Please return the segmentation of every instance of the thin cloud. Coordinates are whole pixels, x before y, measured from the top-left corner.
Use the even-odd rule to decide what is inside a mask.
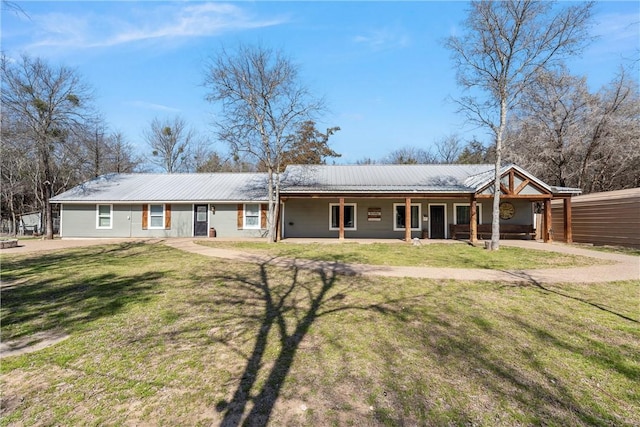
[[[128,103],[128,105],[139,108],[143,109],[159,111],[168,112],[174,112],[176,113],[182,111],[176,108],[160,104],[153,103],[144,101],[133,101]]]
[[[613,60],[628,58],[635,58],[634,61],[637,61],[638,53],[640,46],[638,39],[638,32],[640,24],[637,14],[610,13],[597,16],[595,20],[597,24],[594,27],[594,35],[598,37],[594,42],[587,50],[593,63],[599,62],[604,63]]]
[[[594,27],[598,35],[607,37],[614,40],[623,40],[625,39],[632,40],[637,43],[638,31],[640,24],[640,19],[636,13],[632,14],[613,13],[609,14],[603,14],[596,18],[597,22],[597,26]]]
[[[365,45],[375,51],[389,50],[407,47],[410,43],[410,37],[402,29],[386,27],[385,28],[377,29],[364,34],[358,35],[352,39],[356,43]]]
[[[38,23],[40,34],[39,40],[31,44],[30,48],[54,47],[75,48],[81,49],[85,48],[110,47],[138,42],[158,40],[177,40],[198,37],[206,37],[234,31],[261,28],[278,25],[287,22],[286,18],[280,17],[266,19],[253,17],[237,5],[218,3],[204,3],[193,5],[168,6],[163,5],[155,9],[147,9],[128,21],[118,16],[88,15],[81,16],[58,13],[47,14],[35,17],[34,21]]]

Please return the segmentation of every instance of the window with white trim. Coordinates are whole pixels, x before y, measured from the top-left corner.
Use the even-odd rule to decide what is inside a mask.
[[[243,229],[260,229],[260,204],[244,204],[244,220]]]
[[[101,229],[112,229],[112,205],[108,204],[98,204],[96,210],[97,215],[96,224],[96,228]]]
[[[405,204],[394,204],[394,231],[398,231],[405,230]],[[410,214],[411,214],[410,220],[411,222],[411,230],[421,230],[420,222],[421,214],[421,204],[411,204],[410,208],[411,210]]]
[[[165,229],[165,204],[149,204],[149,229]]]
[[[470,204],[454,204],[454,224],[470,224]],[[476,205],[476,214],[477,224],[482,224],[482,204],[478,203]]]
[[[357,205],[352,203],[344,203],[344,230],[357,230],[357,215],[356,213]],[[340,204],[329,203],[330,215],[329,230],[339,230],[340,226]]]

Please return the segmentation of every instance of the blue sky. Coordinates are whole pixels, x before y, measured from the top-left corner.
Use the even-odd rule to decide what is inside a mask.
[[[415,146],[427,149],[436,141],[454,133],[486,139],[485,130],[467,126],[448,98],[460,95],[451,61],[441,42],[450,35],[461,32],[467,3],[438,1],[408,2],[235,2],[71,2],[17,2],[28,16],[2,10],[2,51],[11,58],[23,53],[44,58],[54,65],[62,64],[76,68],[85,81],[95,88],[97,106],[112,129],[121,131],[142,153],[146,151],[142,133],[152,119],[180,115],[203,136],[212,139],[218,151],[226,151],[226,146],[215,144],[211,123],[217,107],[204,101],[206,90],[202,85],[205,60],[223,45],[233,46],[239,43],[256,43],[282,50],[300,67],[301,77],[314,94],[325,97],[330,109],[319,123],[320,128],[339,126],[343,129],[332,137],[331,146],[344,156],[337,161],[348,163],[367,157],[377,159],[402,146]],[[637,76],[640,47],[640,1],[606,2],[596,3],[593,35],[599,37],[580,57],[569,63],[573,73],[587,76],[590,85],[595,91],[614,77],[620,65],[633,65]]]

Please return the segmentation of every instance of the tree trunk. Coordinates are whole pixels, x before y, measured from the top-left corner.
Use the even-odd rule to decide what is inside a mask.
[[[499,220],[499,208],[501,191],[500,190],[500,175],[501,163],[502,141],[503,136],[506,125],[506,117],[507,113],[506,96],[503,95],[500,106],[500,121],[498,129],[496,133],[495,168],[494,191],[492,215],[492,229],[490,249],[493,250],[499,250],[500,225]]]
[[[268,173],[268,203],[267,226],[267,239],[269,243],[277,242],[277,222],[279,206],[278,202],[279,198],[280,183],[279,174],[275,172],[273,168],[269,168]]]
[[[49,201],[52,195],[52,184],[48,180],[45,184],[44,199],[45,225],[45,239],[49,240],[53,240],[53,224],[52,207]]]

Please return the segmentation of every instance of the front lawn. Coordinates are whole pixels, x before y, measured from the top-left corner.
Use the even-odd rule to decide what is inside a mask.
[[[201,257],[156,244],[131,243],[24,256],[2,256],[2,341],[50,329],[62,329],[72,337],[48,349],[2,360],[1,425],[240,425],[371,425],[639,425],[640,326],[637,309],[638,282],[556,285],[509,284],[366,277],[284,269]]]
[[[542,268],[576,267],[606,263],[598,259],[537,250],[531,250],[515,247],[501,246],[500,251],[490,251],[463,243],[439,243],[416,246],[404,243],[373,243],[369,244],[351,243],[286,243],[270,244],[265,242],[196,240],[195,243],[216,248],[224,248],[289,258],[298,258],[324,261],[376,265],[469,268],[507,270],[516,270]]]

